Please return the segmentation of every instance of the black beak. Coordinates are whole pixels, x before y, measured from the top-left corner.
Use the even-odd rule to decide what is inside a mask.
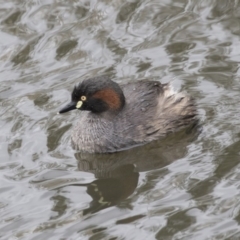
[[[68,104],[59,111],[59,114],[63,113],[76,109],[76,104],[78,103],[74,102],[71,102]]]

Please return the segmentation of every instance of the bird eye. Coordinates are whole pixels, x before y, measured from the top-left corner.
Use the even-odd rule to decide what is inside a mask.
[[[81,96],[81,100],[84,101],[86,101],[86,96]]]

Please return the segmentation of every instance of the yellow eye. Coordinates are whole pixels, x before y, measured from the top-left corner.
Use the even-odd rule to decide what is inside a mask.
[[[87,97],[86,99],[86,96],[81,96],[81,100],[84,101],[86,101]]]

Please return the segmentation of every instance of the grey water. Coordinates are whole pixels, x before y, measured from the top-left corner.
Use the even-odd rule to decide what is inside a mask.
[[[0,239],[29,239],[34,240],[49,239],[128,239],[199,240],[240,239],[240,103],[240,4],[239,0],[166,0],[160,1],[154,0],[128,1],[116,0],[70,1],[48,0],[12,0],[0,1]],[[201,130],[199,134],[180,132],[158,142],[113,154],[89,155],[77,153],[71,148],[70,139],[71,128],[81,113],[75,111],[61,116],[57,115],[57,111],[69,101],[73,85],[86,78],[106,74],[119,83],[139,80],[144,78],[158,80],[164,83],[171,82],[176,90],[181,90],[194,97],[198,108]]]

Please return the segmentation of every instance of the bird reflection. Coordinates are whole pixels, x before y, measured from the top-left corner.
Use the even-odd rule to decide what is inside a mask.
[[[70,186],[80,186],[78,187],[87,186],[87,193],[92,197],[92,201],[89,207],[83,210],[83,215],[90,213],[94,213],[105,208],[115,205],[125,199],[133,193],[137,186],[139,175],[139,173],[134,171],[134,165],[129,164],[127,165],[119,166],[119,167],[111,171],[111,176],[104,178],[100,178],[90,183],[86,184],[73,184]]]
[[[133,194],[137,186],[140,172],[144,172],[161,168],[166,166],[175,160],[184,157],[189,143],[197,136],[195,131],[189,131],[189,129],[173,135],[172,135],[161,141],[156,141],[144,146],[140,146],[136,148],[127,150],[122,152],[107,154],[90,154],[76,153],[75,156],[78,161],[78,167],[79,171],[84,171],[94,173],[96,180],[90,183],[84,184],[71,184],[71,186],[76,186],[80,187],[85,186],[87,187],[87,193],[91,196],[92,200],[88,208],[83,210],[83,215],[90,213],[94,213],[119,203]]]

